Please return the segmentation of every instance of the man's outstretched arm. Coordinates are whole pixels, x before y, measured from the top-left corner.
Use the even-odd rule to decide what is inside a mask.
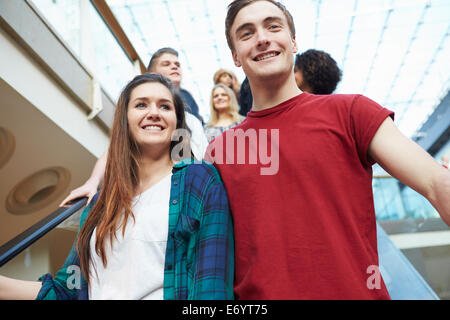
[[[369,146],[368,152],[370,157],[374,160],[384,169],[394,177],[410,187],[427,198],[436,209],[446,224],[450,226],[450,170],[446,169],[442,166],[417,144],[402,134],[396,127],[391,118],[387,118],[381,125],[374,136]]]

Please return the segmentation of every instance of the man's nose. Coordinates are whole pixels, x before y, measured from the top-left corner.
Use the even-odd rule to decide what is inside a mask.
[[[264,30],[259,30],[257,33],[257,45],[259,49],[264,50],[270,45],[270,41],[267,32]]]

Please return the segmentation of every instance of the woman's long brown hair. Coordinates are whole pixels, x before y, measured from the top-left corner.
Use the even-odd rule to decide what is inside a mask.
[[[161,75],[148,73],[135,77],[123,90],[118,100],[111,132],[111,137],[103,183],[98,199],[79,234],[77,242],[77,249],[81,270],[88,283],[90,279],[89,267],[91,262],[90,240],[96,227],[96,234],[95,251],[99,256],[106,268],[107,262],[107,256],[105,248],[105,240],[108,236],[111,244],[122,224],[122,234],[124,234],[127,222],[130,217],[134,218],[132,210],[132,201],[135,195],[139,181],[139,163],[140,153],[138,145],[130,133],[128,126],[127,111],[132,90],[143,83],[156,82],[163,84],[169,89],[173,97],[177,119],[177,129],[184,129],[189,130],[185,123],[184,105],[181,98],[174,90],[169,80]],[[175,146],[173,141],[170,150]],[[190,143],[186,140],[181,143]]]

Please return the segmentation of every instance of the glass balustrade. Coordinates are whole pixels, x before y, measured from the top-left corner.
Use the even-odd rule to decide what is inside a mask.
[[[373,179],[373,190],[375,209],[377,220],[389,220],[412,219],[421,219],[438,218],[440,217],[438,213],[428,201],[427,199],[412,189],[402,184],[395,178],[387,176],[375,176]]]
[[[55,228],[31,245],[4,265],[0,267],[0,275],[16,279],[36,281],[38,278],[47,273],[52,273],[54,276],[58,270],[62,267],[70,251],[76,237],[76,233],[71,229]]]
[[[133,64],[128,57],[90,1],[80,0],[32,0],[32,2],[38,10],[40,15],[45,18],[60,38],[67,44],[70,49],[99,82],[112,99],[116,101],[121,91],[128,81],[132,79],[135,74]]]

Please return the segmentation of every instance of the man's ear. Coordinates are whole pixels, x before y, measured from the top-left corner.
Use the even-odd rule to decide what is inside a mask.
[[[297,53],[298,49],[296,40],[295,35],[292,37],[293,47],[293,53]]]
[[[235,50],[232,50],[232,55],[234,63],[236,67],[241,67],[242,65],[238,58]]]

